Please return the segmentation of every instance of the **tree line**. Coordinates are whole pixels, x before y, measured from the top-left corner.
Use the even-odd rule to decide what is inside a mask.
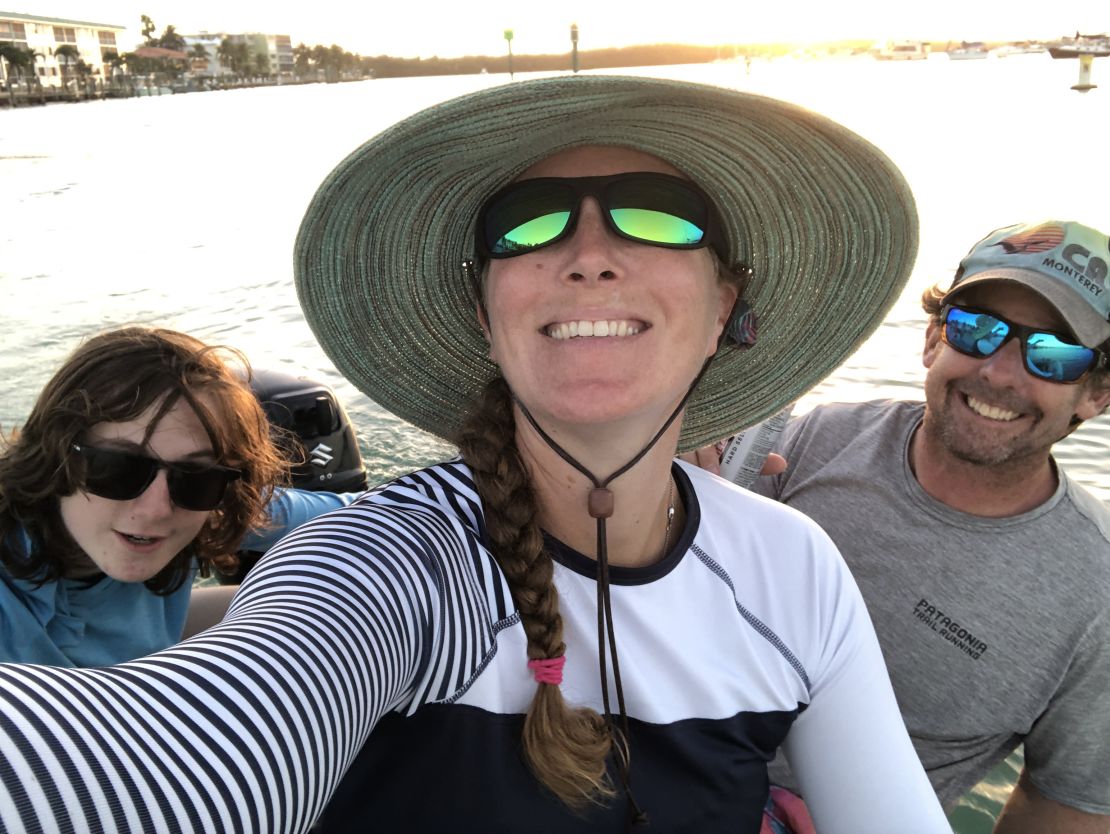
[[[293,48],[294,75],[301,80],[335,80],[372,77],[380,78],[460,74],[556,71],[570,68],[570,53],[531,55],[476,55],[453,58],[403,58],[386,55],[369,57],[349,52],[336,44],[308,46],[301,43]],[[211,60],[204,45],[194,44],[190,49],[173,24],[166,26],[161,35],[156,36],[156,26],[149,16],[141,15],[143,46],[164,48],[185,54],[185,58],[137,55],[135,51],[118,55],[115,50],[105,50],[102,60],[114,68],[126,67],[129,73],[177,78],[188,69],[189,60]],[[656,44],[581,51],[578,65],[582,70],[706,62],[722,57],[722,47],[667,44]],[[266,54],[252,51],[246,42],[224,37],[216,51],[217,62],[238,77],[270,77],[276,73]],[[28,70],[32,77],[36,53],[10,43],[0,43],[0,57],[4,58],[18,77]],[[84,62],[74,45],[60,45],[53,52],[64,60],[63,66],[84,79],[94,70]],[[790,50],[790,44],[730,46],[728,58],[739,55],[772,57]]]

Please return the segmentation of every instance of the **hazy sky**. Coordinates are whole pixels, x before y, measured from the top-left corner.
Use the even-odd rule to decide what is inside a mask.
[[[160,30],[172,23],[181,33],[258,31],[291,35],[294,43],[336,43],[351,52],[368,55],[424,56],[504,53],[504,29],[514,29],[514,53],[560,52],[569,49],[569,25],[576,21],[580,30],[580,49],[648,43],[710,43],[908,38],[931,40],[1046,39],[1076,32],[1110,31],[1110,0],[759,0],[557,0],[541,4],[528,0],[362,0],[145,0],[1,0],[3,10],[123,25],[137,41],[140,15],[148,14]]]

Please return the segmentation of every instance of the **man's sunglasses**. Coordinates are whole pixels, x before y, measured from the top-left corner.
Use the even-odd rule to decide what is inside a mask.
[[[634,172],[607,176],[566,178],[540,178],[515,182],[493,195],[481,209],[478,222],[478,252],[487,258],[498,259],[521,255],[558,242],[574,232],[584,196],[592,196],[599,202],[605,221],[614,233],[624,238],[649,245],[680,249],[694,249],[712,245],[722,257],[726,254],[721,223],[708,196],[693,182],[665,174],[649,172]]]
[[[94,495],[111,500],[124,501],[135,499],[142,495],[155,479],[159,470],[166,470],[169,495],[173,503],[182,509],[194,511],[209,511],[219,506],[229,483],[241,477],[241,471],[221,466],[169,463],[142,455],[74,443],[72,448],[85,459],[84,490]]]
[[[943,326],[941,332],[944,342],[960,353],[976,358],[985,358],[995,353],[1014,337],[1019,337],[1025,368],[1035,378],[1052,382],[1068,384],[1079,382],[1090,369],[1106,365],[1106,356],[1101,352],[1078,343],[1068,335],[1016,324],[989,312],[960,306],[948,305],[943,310]]]

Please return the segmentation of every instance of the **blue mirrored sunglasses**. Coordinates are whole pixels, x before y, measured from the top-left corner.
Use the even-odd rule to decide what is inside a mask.
[[[514,257],[554,244],[572,234],[576,226],[583,198],[590,195],[599,201],[607,225],[618,236],[645,244],[667,248],[690,249],[712,246],[724,258],[727,254],[720,222],[708,196],[691,181],[664,174],[651,172],[632,172],[608,176],[565,178],[548,177],[515,182],[498,192],[486,202],[479,214],[477,236],[478,252],[485,257],[495,259]]]
[[[1038,379],[1065,384],[1077,383],[1095,366],[1106,366],[1106,356],[1102,352],[1078,343],[1069,335],[1029,327],[1011,322],[991,312],[949,304],[942,312],[944,323],[941,332],[944,342],[960,353],[976,358],[986,358],[998,351],[1012,338],[1019,337],[1021,350],[1027,372]]]

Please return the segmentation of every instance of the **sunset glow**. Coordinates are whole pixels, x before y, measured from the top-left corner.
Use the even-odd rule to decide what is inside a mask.
[[[937,0],[927,3],[900,4],[881,0],[847,0],[833,4],[820,0],[796,0],[789,4],[717,0],[691,5],[659,0],[570,0],[548,4],[488,0],[462,4],[452,0],[412,0],[390,4],[324,0],[308,5],[292,0],[190,0],[36,0],[33,11],[28,0],[9,0],[8,11],[40,14],[128,26],[128,35],[139,41],[140,15],[150,15],[159,31],[172,23],[180,33],[257,31],[290,35],[294,43],[337,45],[358,54],[415,57],[502,54],[505,50],[504,30],[513,30],[513,51],[521,55],[568,51],[570,23],[579,24],[581,50],[655,43],[726,44],[915,38],[929,41],[1054,39],[1077,31],[1098,32],[1110,30],[1110,6],[1103,0],[1066,0],[1050,3],[1028,0]]]

